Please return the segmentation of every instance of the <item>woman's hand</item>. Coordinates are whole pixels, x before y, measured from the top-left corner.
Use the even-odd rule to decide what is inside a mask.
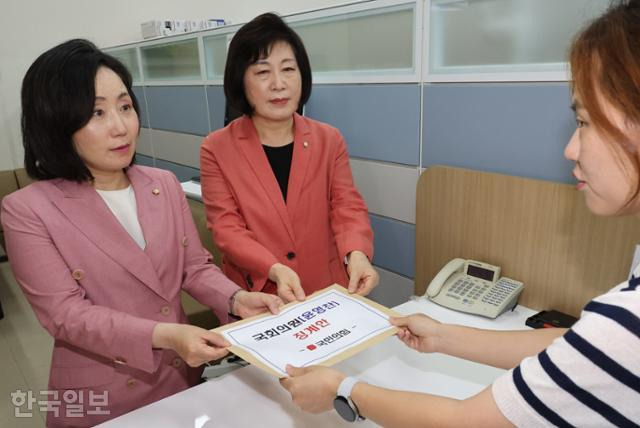
[[[351,293],[356,293],[363,296],[369,294],[379,281],[379,275],[370,262],[368,258],[363,252],[356,250],[349,252],[347,269],[349,280],[348,291]]]
[[[305,299],[305,294],[300,282],[300,280],[296,272],[287,266],[280,263],[276,263],[269,269],[269,279],[277,284],[277,294],[287,303],[295,300],[302,301]]]
[[[239,290],[235,295],[230,312],[233,315],[245,318],[263,313],[268,311],[273,314],[277,314],[284,303],[280,297],[266,293],[256,292],[250,292],[243,290]]]
[[[342,381],[346,376],[340,372],[330,368],[318,366],[314,366],[301,368],[288,365],[286,369],[290,377],[280,379],[281,385],[290,392],[293,402],[304,411],[315,413],[320,413],[329,410],[333,408],[333,401],[337,394],[338,387]]]
[[[397,335],[398,338],[411,348],[425,353],[437,352],[437,345],[439,330],[442,324],[423,314],[414,314],[406,317],[390,317],[391,324],[399,328]]]
[[[228,353],[227,347],[231,345],[223,337],[216,333],[203,329],[199,327],[186,324],[168,323],[157,323],[153,331],[152,338],[152,346],[156,348],[169,349],[173,349],[190,367],[197,367],[209,361],[220,359]]]

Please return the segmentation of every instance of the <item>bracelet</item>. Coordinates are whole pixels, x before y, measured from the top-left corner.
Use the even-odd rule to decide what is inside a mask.
[[[238,293],[244,290],[241,288],[240,288],[234,292],[229,298],[228,303],[228,313],[233,316],[236,317],[236,316],[233,312],[233,306],[235,302],[235,299]]]

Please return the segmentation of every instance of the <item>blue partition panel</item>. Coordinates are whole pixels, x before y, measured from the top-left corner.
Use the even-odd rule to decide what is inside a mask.
[[[151,128],[156,129],[179,132],[203,136],[208,134],[209,130],[208,108],[205,97],[205,88],[201,86],[151,86],[145,88],[149,112]]]
[[[414,278],[415,248],[415,225],[384,217],[373,214],[370,214],[371,223],[374,233],[374,254],[373,263],[388,270],[410,278]]]
[[[440,164],[546,180],[572,183],[572,163],[563,158],[563,150],[575,128],[575,119],[570,109],[571,99],[568,84],[562,83],[515,84],[432,84],[424,86],[424,125],[422,163],[423,167]]]
[[[142,127],[149,128],[149,123],[148,116],[147,112],[144,88],[140,86],[132,86],[133,92],[137,100],[139,109],[139,115]]]
[[[207,98],[209,110],[211,129],[213,131],[223,128],[224,126],[225,109],[226,99],[224,92],[223,86],[209,86],[206,88],[207,92]]]
[[[419,165],[420,107],[420,87],[416,84],[367,84],[365,85],[314,85],[311,97],[305,108],[305,115],[317,120],[329,123],[339,129],[344,136],[351,156],[410,165]]]

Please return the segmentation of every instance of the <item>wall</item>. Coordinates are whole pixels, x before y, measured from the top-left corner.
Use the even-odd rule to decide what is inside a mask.
[[[375,295],[378,300],[390,306],[406,300],[413,290],[415,247],[415,188],[421,169],[436,163],[561,182],[572,182],[570,164],[562,158],[562,150],[574,127],[567,83],[414,83],[373,84],[315,84],[306,111],[307,116],[335,125],[344,134],[352,159],[352,167],[357,186],[368,203],[376,238],[374,263],[379,267],[383,280]],[[126,4],[119,0],[104,5],[72,0],[63,3],[62,9],[28,0],[18,6],[12,5],[0,17],[1,28],[8,33],[0,39],[0,101],[0,170],[21,165],[18,94],[22,75],[37,54],[58,42],[73,37],[87,37],[103,47],[139,40],[139,23],[148,19],[169,17],[192,18],[221,16],[240,23],[263,11],[274,10],[284,14],[343,3],[329,0],[217,2],[215,15],[208,12],[212,4],[201,0],[189,2],[189,15],[184,15],[184,7],[170,2],[140,1]],[[189,86],[159,86],[135,87],[136,94],[141,101],[143,129],[138,149],[138,162],[173,170],[182,181],[199,174],[198,149],[204,135],[222,126],[224,99],[221,86],[196,84]],[[27,18],[38,31],[25,36],[17,53],[8,34],[21,34],[19,27]],[[88,16],[101,18],[87,21]]]
[[[21,165],[23,155],[19,125],[20,107],[20,88],[22,79],[28,67],[39,54],[58,43],[71,38],[86,38],[103,47],[140,40],[140,23],[148,20],[168,18],[196,19],[221,17],[236,22],[245,21],[262,12],[273,11],[285,14],[343,3],[338,0],[271,0],[267,2],[256,0],[217,1],[205,0],[191,0],[187,2],[140,0],[135,1],[115,0],[100,2],[77,0],[67,0],[56,2],[36,0],[3,0],[0,15],[0,100],[0,170],[15,168]]]

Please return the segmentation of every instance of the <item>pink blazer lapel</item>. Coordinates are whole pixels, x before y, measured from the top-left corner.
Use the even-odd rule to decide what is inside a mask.
[[[288,185],[286,206],[291,219],[296,211],[305,179],[312,156],[314,148],[310,141],[311,133],[309,128],[303,118],[294,112],[295,130],[293,157],[292,159]]]
[[[292,239],[295,240],[293,229],[281,190],[278,184],[260,141],[256,130],[250,118],[243,116],[239,136],[239,145],[251,168],[255,175],[257,180],[263,188],[279,215]],[[295,157],[295,147],[294,149],[294,159]]]
[[[81,232],[108,256],[140,280],[161,297],[166,299],[171,298],[164,291],[149,257],[140,248],[122,226],[96,191],[88,183],[77,183],[65,180],[61,180],[56,183],[65,196],[60,199],[54,199],[53,202],[58,208],[77,228]],[[152,226],[147,213],[150,209],[144,199],[140,201],[138,188],[153,185],[141,183],[150,179],[138,172],[133,174],[132,184],[135,190],[138,210],[145,215],[139,215],[142,228],[148,248],[153,242],[157,226]]]

